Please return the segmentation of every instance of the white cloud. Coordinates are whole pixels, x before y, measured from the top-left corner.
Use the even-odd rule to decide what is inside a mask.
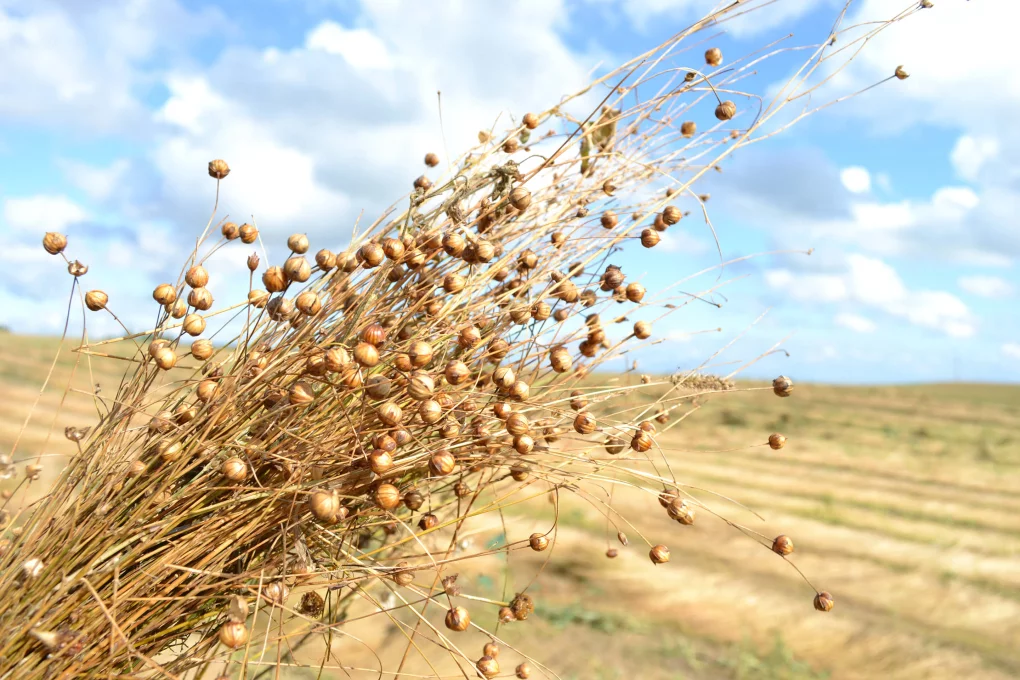
[[[119,159],[106,167],[98,167],[72,160],[62,159],[58,161],[58,165],[72,184],[88,194],[91,198],[102,201],[111,197],[129,169],[131,163],[126,159]]]
[[[865,317],[850,313],[839,313],[834,319],[835,325],[852,330],[859,333],[871,333],[875,331],[877,326],[873,321]]]
[[[3,214],[5,223],[12,229],[29,232],[37,232],[40,240],[44,231],[64,231],[68,225],[85,220],[88,216],[86,211],[65,195],[37,195],[29,197],[4,199]]]
[[[672,22],[691,22],[700,19],[710,12],[730,4],[714,0],[625,0],[621,4],[624,12],[636,26],[644,30],[654,22],[666,19]],[[789,24],[822,4],[832,5],[828,0],[786,0],[759,11],[752,12],[726,20],[719,27],[739,38],[750,37],[771,31]],[[587,0],[593,4],[600,0]]]
[[[310,50],[321,50],[327,53],[342,56],[347,63],[358,69],[388,69],[392,67],[392,60],[388,49],[380,37],[365,29],[347,29],[334,21],[324,21],[309,33],[305,42],[305,47]]]
[[[1009,342],[1002,345],[1001,347],[1001,351],[1004,356],[1014,359],[1020,359],[1020,343]]]
[[[656,249],[657,251],[690,255],[700,255],[708,252],[710,245],[705,241],[695,237],[686,231],[679,229],[675,229],[661,233],[661,240]]]
[[[840,179],[844,187],[852,193],[857,194],[866,193],[870,191],[871,185],[871,175],[867,169],[859,166],[852,166],[843,169],[840,173]]]
[[[1003,298],[1008,297],[1012,294],[1014,289],[1012,284],[1000,277],[984,275],[975,275],[971,276],[963,276],[958,279],[958,286],[964,291],[978,296],[992,298]]]
[[[914,325],[940,331],[952,337],[971,337],[975,332],[975,320],[967,305],[953,294],[943,291],[908,289],[894,268],[883,261],[858,254],[847,255],[844,273],[836,274],[803,274],[784,269],[765,271],[765,282],[769,287],[783,292],[795,299],[816,303],[856,302],[905,320]],[[853,322],[843,318],[844,327]]]
[[[996,138],[984,136],[973,136],[969,134],[963,134],[957,141],[951,153],[951,160],[955,170],[960,177],[966,180],[975,180],[986,163],[997,156],[999,151],[999,143]]]

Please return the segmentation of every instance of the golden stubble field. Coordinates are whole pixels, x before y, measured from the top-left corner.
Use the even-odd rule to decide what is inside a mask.
[[[617,487],[612,506],[631,522],[629,548],[618,544],[603,515],[583,499],[561,494],[554,560],[544,565],[549,553],[514,553],[509,564],[501,557],[465,566],[460,579],[465,591],[498,600],[524,586],[542,569],[541,577],[529,591],[536,598],[536,615],[498,630],[506,643],[499,659],[506,675],[522,659],[512,648],[524,649],[565,678],[1012,678],[1020,676],[1020,392],[1020,386],[971,385],[851,388],[799,384],[793,397],[779,400],[766,390],[718,395],[659,441],[678,480],[740,501],[764,517],[766,522],[710,493],[691,490],[707,507],[766,536],[788,534],[797,544],[792,560],[818,588],[833,592],[837,607],[827,615],[812,610],[813,591],[790,564],[703,510],[693,526],[684,527],[649,509],[659,505]],[[75,357],[65,351],[14,456],[18,462],[45,451],[46,474],[27,494],[36,498],[74,445],[63,438],[63,427],[92,425],[97,414],[92,398],[74,391],[66,398],[61,416],[54,418]],[[0,454],[9,453],[52,361],[56,340],[0,333]],[[328,665],[377,669],[376,657],[403,653],[407,639],[400,629],[378,616],[361,644],[343,637],[336,642]],[[555,507],[543,497],[515,506],[507,516],[506,531],[496,522],[480,524],[472,540],[495,545],[549,529]],[[125,364],[98,360],[79,364],[72,386],[85,393],[97,382],[105,398],[114,395]],[[656,567],[650,564],[642,537],[671,547],[672,562]],[[463,633],[457,643],[474,658],[488,639],[480,633]],[[789,436],[786,448],[773,452],[764,442],[773,430]],[[379,677],[375,674],[326,669],[321,677]],[[317,674],[284,667],[282,677],[311,678]],[[9,490],[22,480],[23,464],[2,486]],[[428,670],[412,652],[406,671]],[[323,642],[315,640],[299,654],[317,655]],[[614,561],[604,555],[609,545],[620,550]],[[488,608],[475,615],[485,625]]]

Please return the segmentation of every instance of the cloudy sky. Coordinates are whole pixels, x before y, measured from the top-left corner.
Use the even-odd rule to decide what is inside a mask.
[[[717,4],[712,0],[563,0],[408,2],[373,0],[0,0],[0,248],[7,266],[0,268],[1,323],[18,332],[59,333],[71,281],[39,246],[43,231],[67,232],[72,256],[90,264],[89,285],[110,291],[114,307],[133,329],[152,322],[151,287],[178,274],[169,263],[180,263],[209,218],[215,188],[204,169],[212,158],[226,158],[234,170],[223,186],[221,212],[241,222],[254,215],[273,254],[282,256],[286,234],[306,231],[316,247],[340,247],[361,212],[368,220],[407,191],[426,151],[443,151],[435,93],[442,90],[446,146],[455,154],[498,117],[546,108],[602,70],[653,47]],[[835,96],[878,82],[904,63],[912,78],[891,81],[730,158],[704,188],[726,258],[772,250],[814,250],[812,255],[769,255],[725,269],[722,307],[692,306],[659,331],[671,339],[639,359],[648,371],[695,367],[721,346],[737,340],[710,364],[724,373],[782,341],[790,356],[771,355],[747,372],[756,377],[783,373],[809,380],[852,382],[951,380],[1020,380],[1020,228],[1020,127],[1019,53],[1013,33],[1020,6],[1015,0],[934,0],[934,5],[875,39],[824,94]],[[843,1],[779,0],[751,19],[735,22],[711,40],[729,54],[744,54],[791,33],[799,44],[823,41]],[[691,219],[665,245],[623,262],[625,271],[653,286],[719,263],[708,227]],[[910,5],[910,0],[860,0],[852,5],[848,21],[886,17]],[[766,93],[788,66],[763,66],[750,87]],[[691,65],[697,65],[703,45],[690,51]]]

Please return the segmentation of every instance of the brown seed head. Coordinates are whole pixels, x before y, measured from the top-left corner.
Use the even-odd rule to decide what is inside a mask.
[[[788,397],[791,395],[794,388],[792,380],[785,376],[782,375],[773,380],[772,386],[774,394],[780,397]]]
[[[515,671],[515,675],[517,679],[523,680],[527,680],[531,675],[531,668],[529,664],[525,662],[523,662],[516,667]]]
[[[201,339],[193,342],[191,346],[191,353],[194,358],[200,361],[204,361],[210,358],[214,353],[214,347],[211,341],[206,339]]]
[[[425,155],[424,159],[424,163],[429,167],[435,167],[439,164],[440,160],[438,155],[434,153],[430,152]]]
[[[259,232],[255,226],[244,222],[239,228],[239,237],[242,242],[246,244],[253,244],[258,238]]]
[[[784,447],[787,439],[784,435],[778,433],[774,433],[769,436],[768,442],[770,447],[774,450],[778,450]]]
[[[720,49],[716,47],[711,47],[705,53],[705,58],[706,64],[714,67],[719,66],[722,62],[723,57]]]
[[[682,136],[689,138],[694,136],[696,133],[697,127],[695,122],[691,121],[686,121],[681,124],[681,132]]]
[[[290,236],[287,241],[288,248],[295,254],[303,254],[307,252],[309,247],[309,240],[305,234],[299,234],[295,233]]]
[[[329,524],[335,523],[340,519],[339,517],[341,506],[339,496],[334,492],[318,490],[313,492],[309,497],[308,502],[309,509],[314,517],[321,522]]]
[[[433,454],[429,461],[429,470],[433,476],[443,476],[451,474],[454,470],[456,466],[456,458],[448,451],[444,449]]]
[[[88,267],[76,259],[68,264],[68,273],[76,278],[85,275],[88,271]]]
[[[580,434],[589,434],[593,432],[597,429],[597,425],[595,417],[591,414],[585,411],[577,413],[574,419],[573,424],[574,430]]]
[[[653,547],[649,552],[649,556],[653,564],[662,564],[670,561],[670,550],[664,545],[659,544]]]
[[[247,478],[248,470],[246,463],[241,459],[237,457],[232,457],[225,460],[221,465],[220,469],[221,475],[230,481],[237,483],[242,482]]]
[[[187,285],[193,288],[201,288],[206,286],[209,281],[209,276],[207,271],[202,265],[194,265],[186,272],[185,279]]]
[[[532,199],[530,191],[524,187],[518,186],[511,191],[508,198],[510,205],[516,209],[523,212],[525,210],[530,206]]]
[[[733,118],[736,113],[736,105],[731,101],[727,100],[722,102],[716,107],[715,112],[716,118],[721,121],[727,121]]]
[[[480,658],[476,663],[476,667],[481,674],[487,678],[494,678],[499,674],[500,670],[498,663],[495,658],[485,655]]]
[[[528,112],[522,117],[522,122],[527,129],[532,130],[537,128],[539,124],[539,120],[536,114]]]
[[[448,629],[453,631],[460,632],[466,631],[470,624],[470,614],[464,607],[453,607],[446,612],[445,620],[445,624]]]
[[[603,228],[608,229],[614,228],[618,223],[618,219],[615,213],[611,210],[607,210],[601,215],[600,222]]]
[[[773,552],[783,556],[786,556],[794,552],[794,547],[792,539],[785,535],[779,535],[774,540],[772,547]]]
[[[247,642],[249,637],[249,633],[243,622],[228,621],[221,626],[218,635],[219,641],[225,646],[232,649],[237,649],[243,647]]]
[[[834,605],[834,601],[832,595],[825,591],[817,593],[814,599],[814,606],[816,610],[824,612],[831,611]]]
[[[236,240],[239,236],[239,229],[238,224],[227,221],[221,227],[221,233],[226,240]]]
[[[203,311],[210,309],[214,301],[211,292],[206,288],[200,287],[190,290],[188,297],[188,304],[196,309]]]
[[[218,180],[224,179],[229,173],[230,169],[227,163],[224,160],[219,159],[208,162],[208,171],[210,176]]]
[[[86,293],[85,298],[85,303],[87,308],[92,311],[99,311],[105,308],[108,302],[108,298],[107,294],[99,290],[93,290]]]
[[[673,225],[679,222],[682,217],[682,212],[676,206],[668,205],[661,213],[663,222],[667,225]]]
[[[641,244],[646,248],[653,248],[660,242],[661,238],[658,231],[652,228],[645,228],[641,233],[640,238]]]
[[[545,551],[549,546],[550,542],[546,534],[534,533],[530,536],[529,541],[530,547],[535,551]]]
[[[52,255],[60,254],[67,247],[67,240],[65,236],[57,232],[47,232],[44,236],[42,243],[46,252]]]
[[[897,79],[902,80],[909,78],[909,73],[905,69],[903,65],[900,65],[895,68],[894,74]]]

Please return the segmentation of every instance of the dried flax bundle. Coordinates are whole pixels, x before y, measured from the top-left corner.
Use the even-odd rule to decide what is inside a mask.
[[[129,368],[115,397],[99,399],[102,415],[90,430],[67,429],[80,448],[43,500],[18,504],[40,467],[33,458],[18,489],[4,500],[9,523],[0,558],[0,678],[238,676],[286,665],[364,677],[403,676],[409,657],[458,666],[463,677],[555,677],[537,661],[501,662],[499,624],[526,620],[536,606],[527,589],[502,602],[462,592],[453,570],[484,555],[530,549],[554,556],[555,527],[490,549],[466,550],[461,539],[468,526],[487,515],[512,524],[513,506],[613,484],[642,490],[682,527],[710,509],[674,475],[658,438],[690,410],[690,397],[732,389],[730,379],[692,373],[625,384],[593,369],[634,349],[657,343],[655,329],[663,318],[684,308],[692,296],[647,290],[612,261],[621,247],[655,248],[662,233],[692,219],[673,202],[696,196],[692,184],[736,149],[770,134],[762,129],[777,113],[812,90],[811,75],[838,70],[871,36],[918,9],[855,31],[838,27],[809,57],[777,99],[765,107],[737,86],[765,56],[727,64],[715,47],[694,67],[673,66],[679,46],[746,6],[736,2],[544,112],[530,113],[501,134],[489,132],[440,179],[418,178],[403,212],[389,214],[341,249],[313,251],[306,235],[290,236],[286,261],[266,267],[255,254],[247,259],[252,281],[247,299],[213,312],[216,285],[202,262],[217,248],[237,253],[260,238],[256,224],[210,223],[178,281],[154,288],[160,319],[153,330],[77,348],[84,360],[126,346]],[[329,649],[358,644],[358,624],[386,616],[408,640],[406,653],[359,671]],[[49,253],[63,257],[79,285],[88,266],[67,258],[67,238],[50,232],[42,243]],[[235,311],[234,339],[215,344],[204,336],[218,314]],[[113,314],[117,295],[91,289],[80,298],[87,310]],[[785,559],[794,549],[789,536],[769,537],[729,522]],[[473,627],[490,635],[481,655],[462,648],[457,636]],[[568,115],[569,104],[597,95],[604,98],[585,120]],[[668,546],[647,541],[649,560],[658,565],[671,560]],[[699,131],[690,113],[713,108],[718,124]],[[626,524],[610,505],[591,503],[617,530]],[[782,375],[772,384],[776,396],[791,396],[794,383]],[[207,168],[219,187],[230,167],[218,159]],[[833,597],[817,591],[815,608],[831,610]],[[773,433],[767,444],[780,449],[787,439]],[[655,398],[634,405],[641,391]]]

